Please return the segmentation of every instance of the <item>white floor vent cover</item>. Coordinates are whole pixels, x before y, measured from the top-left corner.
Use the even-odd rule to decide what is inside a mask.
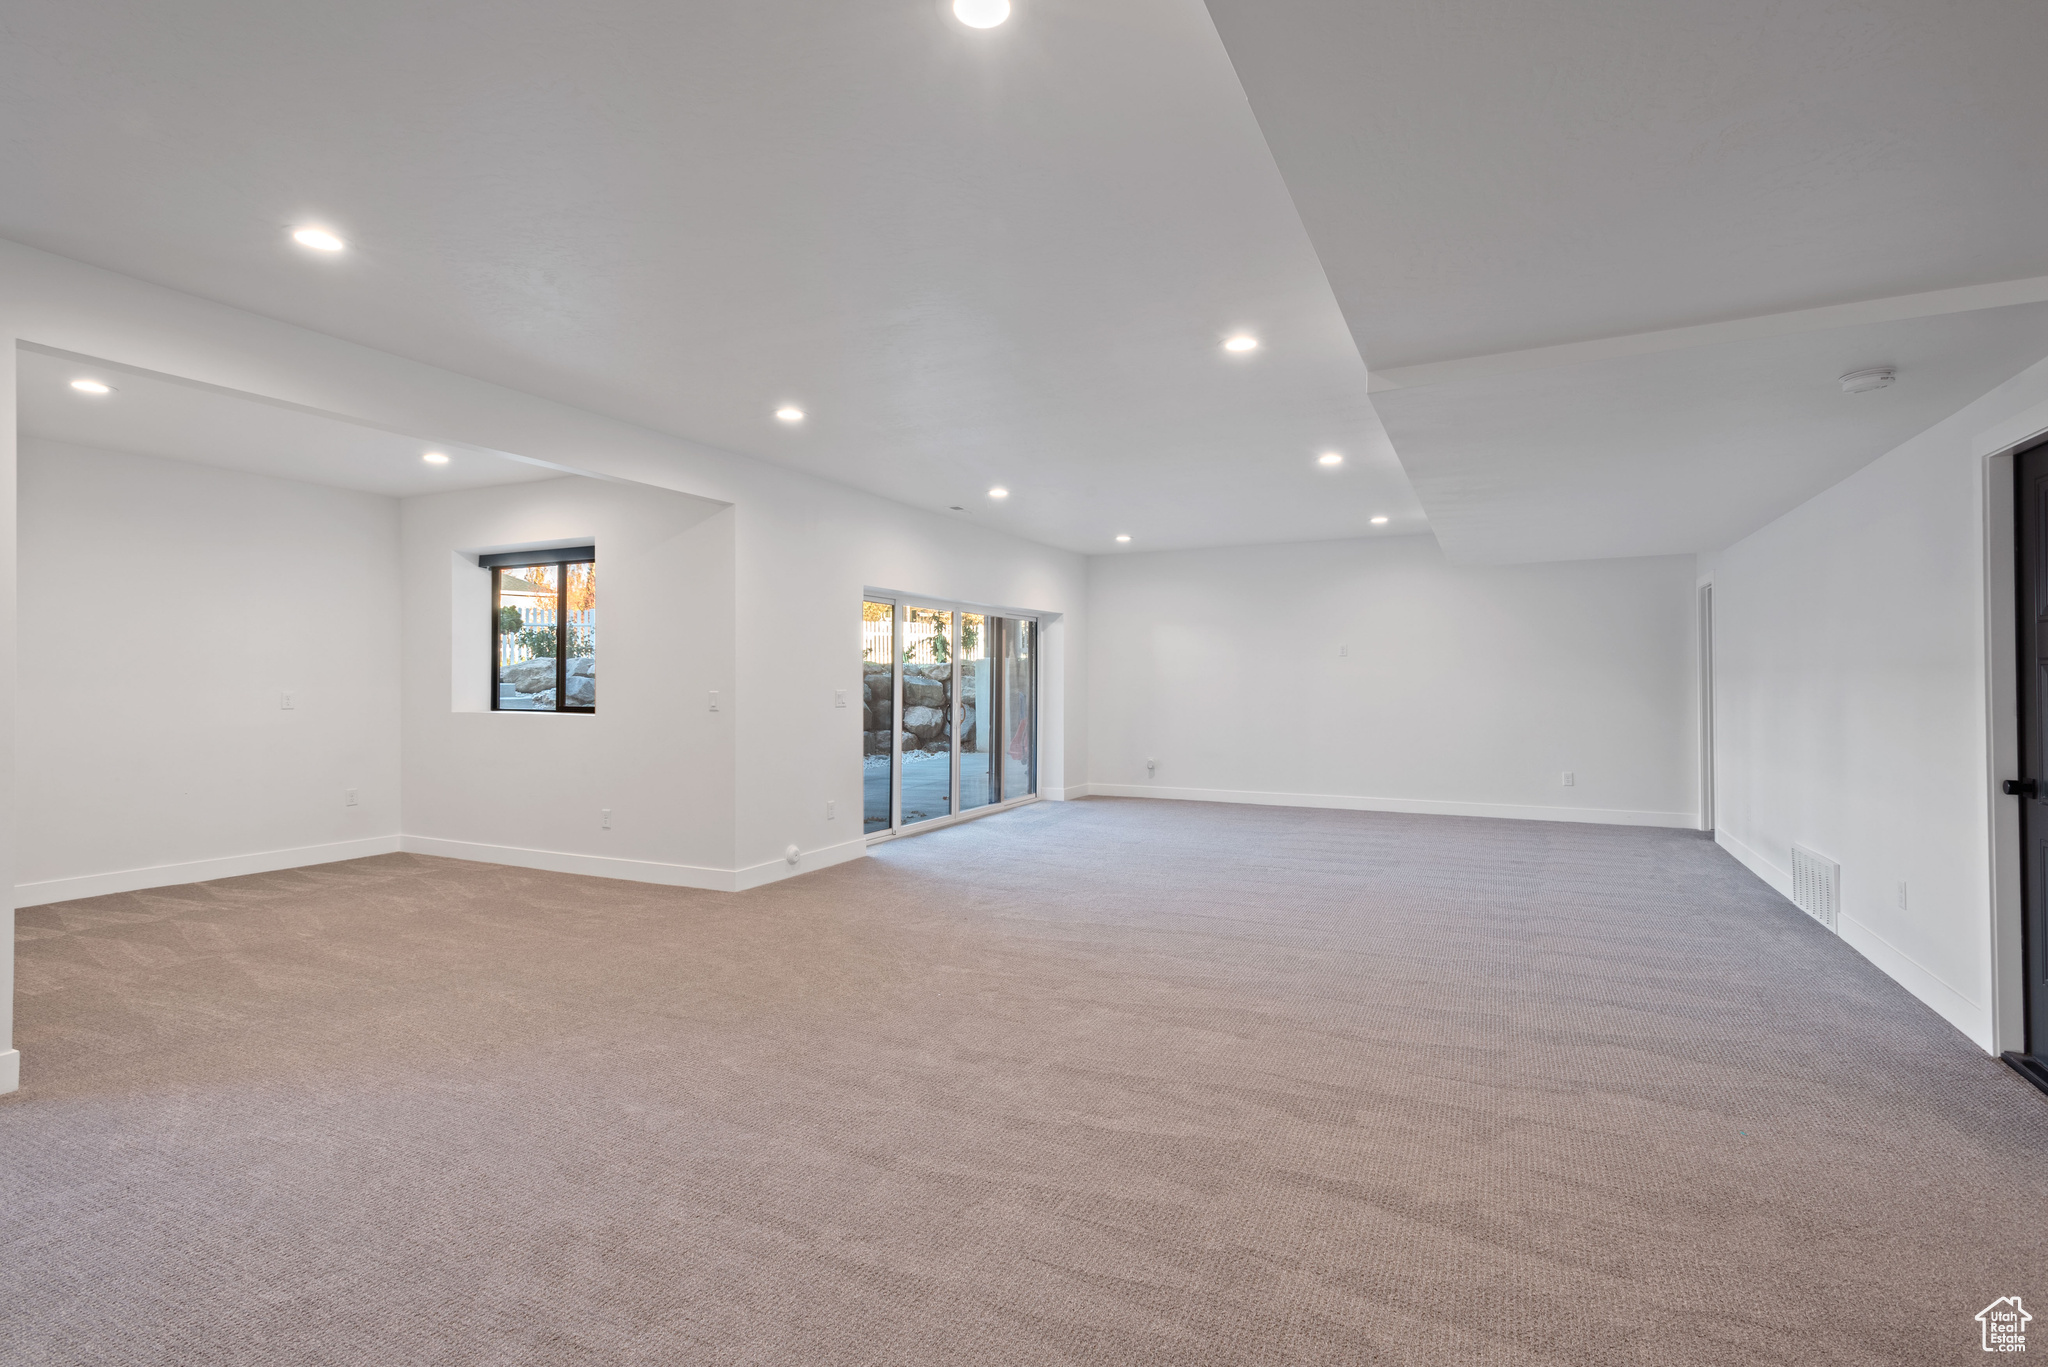
[[[1835,862],[1795,843],[1792,847],[1792,869],[1793,897],[1794,903],[1831,931],[1838,933],[1840,865]]]

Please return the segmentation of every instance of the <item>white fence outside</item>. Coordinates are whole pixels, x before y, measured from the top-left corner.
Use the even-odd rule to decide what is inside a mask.
[[[890,658],[892,623],[886,619],[877,621],[864,619],[862,625],[863,662],[887,663]]]
[[[946,658],[938,654],[936,638],[946,636],[946,630],[933,622],[912,620],[906,613],[903,663],[946,663]],[[863,619],[863,662],[887,663],[890,659],[892,623],[886,619],[877,621]],[[986,648],[985,627],[977,620],[968,622],[969,628],[974,630],[976,638],[972,646],[962,652],[963,662],[982,659]]]
[[[517,633],[501,633],[497,636],[500,666],[515,664],[536,657],[535,651],[519,642]],[[594,647],[598,610],[591,608],[568,613],[572,642],[576,637],[587,635]],[[541,629],[554,627],[556,614],[553,608],[525,607],[519,609],[523,627]]]

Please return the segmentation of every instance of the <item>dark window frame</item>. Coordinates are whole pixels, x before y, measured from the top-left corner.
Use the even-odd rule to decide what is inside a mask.
[[[479,556],[479,567],[491,569],[490,626],[491,710],[576,715],[594,715],[597,707],[566,704],[569,624],[566,605],[567,567],[586,563],[594,567],[596,559],[594,545],[535,551],[498,553]],[[501,708],[501,644],[499,620],[502,579],[505,570],[550,567],[558,569],[555,588],[556,682],[553,708]]]

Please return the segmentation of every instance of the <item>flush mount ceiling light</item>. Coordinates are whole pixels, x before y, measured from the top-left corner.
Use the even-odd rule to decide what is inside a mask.
[[[1381,525],[1386,524],[1389,520],[1387,516],[1383,515],[1375,516],[1370,519],[1373,525]]]
[[[1257,349],[1260,344],[1257,338],[1247,334],[1237,334],[1227,338],[1223,344],[1225,350],[1235,353],[1246,353]]]
[[[1894,367],[1886,366],[1859,370],[1841,376],[1839,381],[1842,392],[1852,394],[1870,392],[1888,387],[1896,381],[1896,371]]]
[[[806,415],[802,409],[791,405],[786,405],[776,410],[775,415],[781,421],[792,424],[802,422]]]
[[[295,229],[292,233],[293,240],[305,247],[325,252],[338,252],[344,249],[347,245],[343,239],[328,231],[317,227],[306,226]]]
[[[989,29],[1000,25],[1006,21],[1011,12],[1010,0],[953,0],[952,9],[956,18],[965,25],[979,29]]]
[[[1131,541],[1130,535],[1126,534],[1120,534],[1115,537],[1116,541],[1120,543],[1127,543]]]
[[[450,458],[447,454],[437,451],[430,451],[423,454],[422,458],[425,463],[436,465],[444,465],[450,462]]]
[[[84,393],[95,395],[105,395],[112,392],[111,387],[103,382],[88,378],[78,378],[69,383],[74,390]]]
[[[990,499],[999,500],[1005,499],[1009,496],[1009,492],[1006,488],[998,486],[988,490],[988,496]]]
[[[1340,453],[1334,452],[1326,452],[1318,457],[1318,463],[1325,467],[1334,467],[1342,465],[1344,457]]]

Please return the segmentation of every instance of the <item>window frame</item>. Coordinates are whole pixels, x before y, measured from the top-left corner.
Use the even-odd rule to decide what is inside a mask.
[[[590,564],[594,570],[596,559],[594,544],[581,546],[480,555],[478,564],[491,572],[489,649],[491,666],[490,711],[536,715],[595,715],[597,707],[566,704],[568,658],[566,650],[568,624],[566,604],[569,565]],[[555,589],[556,671],[555,702],[551,708],[501,708],[500,703],[502,687],[502,653],[499,620],[502,579],[505,571],[550,566],[557,569]]]

